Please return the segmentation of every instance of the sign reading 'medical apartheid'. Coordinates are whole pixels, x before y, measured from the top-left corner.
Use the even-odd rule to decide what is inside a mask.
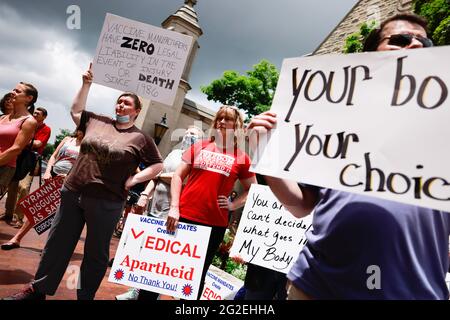
[[[155,218],[130,214],[127,219],[117,250],[108,280],[112,282],[189,300],[196,299],[200,283],[206,251],[208,245],[211,227],[179,223],[176,233],[168,232],[164,220]]]
[[[239,256],[244,260],[250,263],[281,272],[288,273],[290,269],[295,262],[303,246],[307,243],[306,234],[312,227],[312,214],[300,219],[296,218],[288,212],[273,194],[268,186],[253,184],[249,191],[246,202],[235,238],[230,252],[230,256]]]
[[[450,150],[448,142],[450,135],[450,101],[448,97],[450,82],[450,46],[432,48],[340,55],[330,55],[285,59],[282,68],[271,111],[277,114],[277,128],[272,130],[253,159],[253,170],[259,173],[298,181],[304,183],[362,194],[446,211],[450,211]]]
[[[98,43],[93,65],[94,82],[109,87],[123,91],[130,91],[152,100],[171,105],[174,101],[180,79],[191,47],[192,37],[176,32],[160,28],[107,13]]]

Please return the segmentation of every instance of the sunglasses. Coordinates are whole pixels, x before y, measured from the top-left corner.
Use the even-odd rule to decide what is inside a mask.
[[[380,42],[386,40],[384,39],[389,39],[388,44],[390,45],[394,45],[400,47],[405,47],[411,44],[413,40],[414,39],[418,40],[421,44],[422,43],[423,47],[432,47],[433,43],[431,39],[425,37],[413,35],[411,34],[394,34],[383,38]]]

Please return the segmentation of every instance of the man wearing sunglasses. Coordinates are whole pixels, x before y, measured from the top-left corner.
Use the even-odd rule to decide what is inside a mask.
[[[365,42],[363,51],[381,51],[405,49],[411,49],[434,46],[432,42],[427,36],[427,22],[418,16],[409,14],[398,14],[384,21],[379,28],[372,31]]]
[[[445,281],[446,272],[449,268],[449,258],[450,214],[446,212],[324,188],[300,184],[293,181],[265,176],[266,181],[275,195],[294,216],[301,218],[308,214],[314,209],[313,224],[314,232],[307,233],[307,242],[287,276],[289,280],[288,299],[436,299],[447,300],[450,294]],[[418,16],[403,14],[388,19],[381,24],[379,29],[373,31],[366,40],[364,51],[383,51],[429,47],[433,44],[427,37],[426,22]],[[254,129],[259,132],[272,129],[277,120],[275,114],[269,111],[252,118],[248,126],[249,130]]]

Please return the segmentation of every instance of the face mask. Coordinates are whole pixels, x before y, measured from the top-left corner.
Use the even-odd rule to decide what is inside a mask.
[[[193,135],[185,135],[183,138],[182,142],[181,149],[186,150],[188,148],[198,140],[198,137]]]
[[[116,121],[119,123],[126,123],[130,122],[130,117],[131,116],[127,115],[122,116],[116,115]]]

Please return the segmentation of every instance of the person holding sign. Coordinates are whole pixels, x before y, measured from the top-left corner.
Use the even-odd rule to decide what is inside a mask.
[[[84,136],[84,130],[77,128],[74,134],[63,139],[59,144],[47,163],[47,167],[43,177],[45,181],[49,180],[57,176],[66,176],[75,162],[78,156],[81,142]],[[25,222],[21,228],[14,236],[11,240],[1,245],[1,250],[11,250],[20,247],[20,243],[24,236],[31,230],[32,226],[27,218]]]
[[[38,96],[38,90],[31,84],[20,82],[12,91],[12,101],[14,108],[13,112],[0,117],[0,198],[3,197],[14,175],[16,166],[16,159],[22,151],[30,142],[37,127],[37,121],[33,118],[31,114],[34,110],[34,105]],[[3,215],[0,219],[8,222],[12,221],[12,213],[8,213]]]
[[[266,180],[272,191],[288,210],[296,217],[304,217],[314,209],[313,226],[314,231],[307,234],[308,241],[288,275],[291,284],[288,289],[288,299],[449,299],[449,292],[444,278],[449,267],[448,251],[450,230],[450,214],[444,212],[363,195],[304,185],[274,177],[266,176]],[[418,16],[403,13],[387,19],[368,38],[364,49],[380,51],[421,48],[432,45],[427,36],[426,22]],[[277,122],[276,114],[268,111],[255,117],[249,124],[249,129],[260,134],[272,129]]]
[[[106,271],[109,258],[110,241],[115,227],[121,215],[128,190],[134,185],[154,178],[162,169],[162,159],[153,139],[133,125],[141,109],[139,98],[133,93],[123,93],[118,97],[115,109],[116,119],[85,111],[86,102],[93,78],[91,67],[83,76],[82,86],[75,98],[71,110],[72,118],[77,126],[85,126],[86,130],[78,158],[64,183],[61,193],[61,203],[53,221],[40,263],[33,282],[25,289],[7,298],[11,300],[38,300],[54,294],[63,276],[85,224],[87,225],[87,232],[77,294],[78,300],[89,300],[93,299]],[[136,168],[142,162],[148,167],[135,175]]]
[[[182,156],[182,162],[178,167],[173,175],[171,183],[171,199],[170,208],[167,219],[167,230],[174,233],[177,229],[179,221],[188,223],[208,226],[212,228],[198,293],[198,300],[203,290],[204,280],[214,255],[222,241],[226,229],[228,225],[228,211],[242,207],[245,203],[249,189],[252,183],[256,183],[255,173],[249,172],[250,160],[246,153],[238,148],[237,142],[243,127],[243,117],[240,111],[234,106],[222,106],[216,114],[214,119],[210,139],[200,141],[191,146]],[[239,179],[245,191],[232,202],[229,202],[228,197],[237,179]],[[182,183],[187,176],[186,186],[182,187]]]

